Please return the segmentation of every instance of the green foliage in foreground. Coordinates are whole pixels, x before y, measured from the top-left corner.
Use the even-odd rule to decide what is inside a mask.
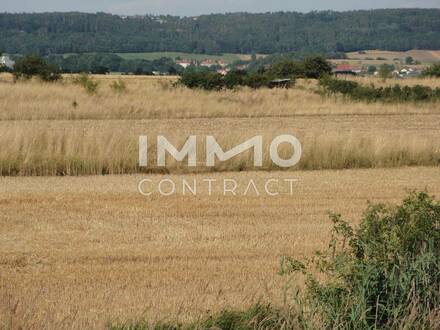
[[[440,205],[424,192],[410,194],[399,207],[388,207],[384,205],[370,205],[366,211],[358,228],[353,228],[338,215],[330,215],[334,224],[329,249],[323,253],[318,253],[314,259],[305,264],[286,258],[283,267],[284,272],[302,272],[307,278],[306,306],[302,306],[313,320],[314,316],[331,329],[437,329],[440,321]]]
[[[413,102],[427,102],[440,100],[440,88],[432,88],[420,85],[410,86],[401,86],[397,84],[391,87],[380,87],[376,88],[373,84],[366,86],[353,81],[337,79],[329,77],[320,78],[320,84],[325,94],[341,94],[355,101],[396,103]]]
[[[232,311],[226,310],[214,316],[210,317],[205,320],[191,324],[185,324],[159,323],[152,325],[147,322],[132,324],[110,326],[110,330],[148,330],[152,329],[157,330],[185,330],[208,329],[235,330],[271,329],[293,329],[293,324],[291,324],[291,319],[284,314],[268,305],[255,305],[245,311]]]
[[[302,293],[298,293],[289,307],[278,309],[268,306],[256,305],[245,311],[224,311],[205,320],[187,325],[167,323],[149,324],[149,322],[110,326],[112,330],[145,330],[150,329],[165,330],[220,329],[224,330],[273,329],[437,329],[440,322],[440,203],[435,201],[425,192],[411,194],[397,207],[381,205],[370,205],[364,213],[359,227],[355,228],[343,221],[339,215],[330,215],[334,225],[328,251],[317,253],[315,257],[305,263],[289,258],[282,258],[281,273],[284,277],[301,272],[306,278],[306,290]]]

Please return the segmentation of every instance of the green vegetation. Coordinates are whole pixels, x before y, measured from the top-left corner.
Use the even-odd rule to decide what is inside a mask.
[[[303,51],[309,53],[346,52],[370,49],[394,50],[398,51],[413,49],[440,49],[440,28],[438,21],[440,11],[436,9],[385,9],[344,12],[323,11],[306,13],[284,12],[259,14],[239,13],[204,15],[197,17],[152,16],[123,18],[119,16],[101,13],[94,14],[76,13],[0,14],[0,49],[11,54],[22,54],[37,53],[41,55],[54,54],[102,52],[113,53],[178,52],[188,53],[209,54],[237,53],[242,54],[267,54]]]
[[[57,81],[62,79],[61,75],[57,67],[53,65],[48,63],[43,59],[36,55],[29,55],[24,57],[17,60],[14,66],[13,73],[15,80],[28,80],[34,77],[37,77],[43,81],[48,82],[52,82]]]
[[[99,86],[98,82],[93,80],[89,75],[85,73],[81,73],[79,76],[75,77],[72,79],[72,83],[77,84],[81,86],[85,89],[88,94],[96,94]]]
[[[256,72],[250,72],[237,70],[229,72],[224,76],[214,72],[210,72],[206,70],[199,70],[189,69],[185,70],[178,83],[192,89],[196,88],[208,90],[220,90],[224,88],[231,89],[241,86],[245,86],[256,89],[263,87],[289,87],[294,83],[296,78],[310,78],[314,79],[323,77],[331,74],[332,70],[331,65],[322,57],[309,57],[302,61],[295,61],[285,58],[268,67],[263,67]],[[273,81],[277,79],[290,79],[290,81],[278,82]]]
[[[432,88],[420,85],[411,86],[404,86],[396,85],[392,87],[380,87],[376,88],[373,84],[368,86],[364,86],[354,81],[344,80],[329,77],[320,78],[320,85],[322,88],[324,93],[328,95],[335,94],[341,94],[355,101],[376,102],[405,103],[403,102],[423,102],[436,101],[440,100],[440,88]]]
[[[328,251],[317,253],[315,258],[305,264],[288,258],[283,261],[283,273],[300,272],[307,277],[307,288],[304,299],[308,308],[303,309],[304,315],[317,316],[328,327],[334,329],[433,329],[438,327],[440,307],[440,203],[435,202],[427,193],[412,193],[397,207],[390,207],[383,205],[372,205],[368,207],[358,228],[354,228],[341,219],[340,215],[330,215],[334,225]]]
[[[170,58],[174,60],[178,59],[185,60],[192,60],[196,61],[209,60],[220,60],[225,61],[227,64],[242,60],[245,56],[241,56],[237,54],[224,54],[214,55],[200,54],[177,52],[149,52],[147,53],[117,53],[116,55],[126,60],[144,60],[151,61],[158,60],[162,58]]]
[[[113,91],[120,94],[126,92],[127,89],[126,84],[123,80],[119,79],[117,80],[119,81],[114,81],[110,86]]]
[[[110,326],[110,330],[184,330],[212,329],[231,330],[243,330],[266,329],[293,329],[291,324],[292,320],[289,314],[275,309],[268,305],[255,305],[245,311],[237,311],[225,310],[218,314],[208,318],[205,320],[191,324],[175,324],[162,322],[152,325],[147,322],[143,322],[136,324],[114,325]]]
[[[224,311],[205,320],[188,325],[165,323],[151,324],[147,322],[111,326],[111,330],[172,329],[178,330],[207,329],[220,329],[224,330],[243,329],[359,329],[437,329],[440,321],[440,203],[436,201],[425,192],[417,193],[413,192],[398,206],[370,205],[365,212],[358,227],[354,228],[339,215],[330,215],[333,225],[332,236],[327,250],[316,253],[315,257],[304,262],[286,257],[282,258],[280,274],[284,276],[293,276],[299,273],[306,278],[306,290],[295,290],[295,297],[282,308],[257,305],[244,312]]]
[[[182,71],[182,67],[176,65],[172,59],[168,58],[161,58],[152,60],[152,61],[140,59],[125,59],[114,54],[99,53],[95,54],[87,54],[64,56],[49,56],[48,60],[55,65],[59,67],[64,73],[76,73],[85,72],[95,74],[105,74],[110,72],[131,73],[141,75],[151,75],[155,71],[172,74],[176,74]]]
[[[393,72],[395,68],[393,65],[387,64],[382,64],[379,68],[379,76],[383,79],[391,78]]]
[[[436,63],[427,68],[423,73],[424,76],[429,77],[433,77],[437,78],[440,77],[440,63]]]

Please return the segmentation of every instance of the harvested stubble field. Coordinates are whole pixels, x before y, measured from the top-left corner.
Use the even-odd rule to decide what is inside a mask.
[[[89,95],[79,87],[69,83],[46,85],[34,82],[12,84],[9,76],[0,76],[0,168],[4,176],[0,180],[0,328],[102,328],[110,321],[126,321],[147,317],[152,320],[187,320],[201,318],[208,310],[217,311],[225,307],[244,308],[258,301],[282,304],[288,282],[277,275],[280,257],[284,255],[299,257],[310,256],[316,249],[324,248],[330,226],[325,212],[332,210],[355,222],[368,201],[398,202],[408,189],[428,189],[431,194],[440,196],[439,142],[440,134],[440,104],[371,104],[353,103],[337,98],[323,98],[315,93],[316,84],[304,80],[293,90],[270,90],[209,93],[171,88],[167,80],[126,77],[127,92],[118,94],[109,87],[113,77],[99,78],[100,84],[97,95]],[[248,155],[212,169],[207,173],[193,174],[172,162],[167,170],[172,174],[150,175],[137,173],[137,139],[140,134],[152,136],[163,134],[180,143],[190,135],[216,135],[224,146],[235,145],[257,134],[272,137],[281,133],[295,134],[304,145],[304,157],[297,171],[280,172],[266,163],[266,171],[244,171],[242,164],[250,159]],[[233,178],[243,187],[251,178],[261,185],[269,178],[296,178],[293,195],[285,193],[279,196],[225,196],[218,186],[210,197],[202,187],[197,196],[141,196],[137,191],[138,182],[146,177],[156,182],[169,177],[178,184],[182,178],[202,180],[207,177],[216,179]],[[401,83],[439,84],[434,80],[415,80]],[[86,175],[93,176],[61,177],[54,175]],[[104,173],[132,175],[95,176]],[[201,165],[195,172],[206,172]]]

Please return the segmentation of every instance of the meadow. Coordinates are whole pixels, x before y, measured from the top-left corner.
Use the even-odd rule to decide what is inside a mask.
[[[12,329],[25,328],[69,329],[104,328],[110,323],[142,320],[192,321],[225,308],[245,308],[258,301],[281,306],[291,297],[292,281],[278,275],[281,256],[308,257],[317,249],[325,249],[331,226],[326,211],[341,213],[355,225],[368,201],[396,203],[411,189],[426,190],[440,197],[440,103],[370,104],[348,101],[337,96],[325,97],[316,93],[318,86],[314,81],[301,81],[292,89],[222,91],[218,92],[193,91],[172,86],[174,78],[95,76],[99,84],[96,94],[90,94],[66,77],[62,83],[46,84],[36,81],[13,83],[10,76],[3,74],[0,78],[0,249],[0,328]],[[247,167],[251,156],[246,154],[208,170],[202,164],[192,171],[172,161],[165,170],[156,168],[138,169],[138,135],[167,135],[178,146],[190,135],[215,135],[226,149],[260,133],[268,139],[282,133],[294,134],[303,143],[304,157],[296,169],[282,172],[265,159],[263,169],[257,172]],[[137,190],[139,181],[148,178],[156,183],[165,178],[194,180],[207,177],[218,179],[231,178],[242,184],[254,179],[260,184],[271,178],[296,178],[293,195],[283,193],[278,196],[231,196],[216,188],[210,197],[203,188],[197,196],[141,196]],[[374,80],[375,84],[420,84],[439,87],[440,81],[432,79],[385,81]],[[115,91],[110,85],[117,80],[124,80],[126,91]],[[289,148],[282,148],[281,153],[289,154]],[[373,80],[356,79],[367,84]]]
[[[128,60],[134,59],[155,60],[164,57],[172,58],[173,59],[180,58],[183,60],[193,60],[197,61],[208,60],[221,60],[227,63],[232,63],[239,60],[250,60],[252,55],[234,54],[211,55],[201,54],[197,54],[177,52],[149,52],[147,53],[116,53],[116,55]]]

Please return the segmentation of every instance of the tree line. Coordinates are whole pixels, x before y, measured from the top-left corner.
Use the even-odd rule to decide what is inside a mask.
[[[366,49],[378,49],[400,51],[412,49],[440,49],[440,9],[385,9],[342,12],[327,11],[306,13],[284,12],[256,14],[240,13],[204,15],[199,17],[145,16],[124,17],[102,13],[92,14],[78,13],[0,14],[0,49],[12,54],[27,54],[31,53],[43,55],[56,54],[97,52],[104,53],[176,51],[191,53],[213,54],[228,53],[262,53],[267,54],[293,52],[322,53],[356,51]]]
[[[164,57],[159,59],[148,61],[150,60],[138,59],[127,60],[115,54],[103,53],[99,53],[97,54],[79,54],[66,56],[58,55],[53,55],[47,56],[47,60],[58,67],[63,73],[75,73],[86,72],[94,74],[106,74],[112,72],[117,72],[125,74],[146,75],[151,75],[155,72],[166,73],[166,74],[175,75],[181,73],[183,69],[181,66],[177,65],[173,59]]]

